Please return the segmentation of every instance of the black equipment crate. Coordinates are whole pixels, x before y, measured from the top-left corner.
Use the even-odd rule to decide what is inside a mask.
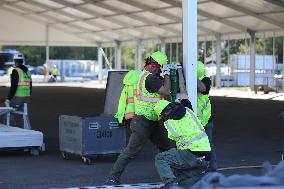
[[[113,71],[109,72],[107,84],[106,89],[106,94],[104,110],[103,114],[99,116],[87,116],[61,115],[59,118],[59,142],[60,150],[62,154],[63,158],[68,158],[68,154],[80,155],[85,163],[88,164],[92,163],[90,157],[96,155],[106,154],[121,153],[126,145],[126,130],[124,126],[120,126],[114,116],[117,109],[119,99],[122,88],[122,81],[127,71]]]
[[[60,147],[63,157],[67,158],[67,153],[74,154],[82,156],[84,162],[89,164],[90,159],[87,157],[95,155],[102,154],[121,153],[125,146],[126,142],[125,127],[120,127],[116,119],[112,116],[83,117],[62,115],[60,117],[60,130],[59,128]]]

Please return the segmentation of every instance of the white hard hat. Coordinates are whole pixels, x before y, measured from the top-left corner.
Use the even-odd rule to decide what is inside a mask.
[[[16,53],[13,58],[14,60],[18,59],[19,60],[23,60],[24,58],[23,54],[17,53]]]
[[[53,67],[57,67],[55,64]]]

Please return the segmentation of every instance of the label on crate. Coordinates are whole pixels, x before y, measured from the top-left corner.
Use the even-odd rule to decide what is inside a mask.
[[[91,122],[93,123],[89,123],[89,129],[100,129],[101,128],[101,124],[100,126],[99,122]]]
[[[119,126],[118,122],[114,121],[115,122],[109,122],[109,126],[111,126],[108,128],[113,129],[119,128]]]
[[[107,138],[111,138],[112,136],[112,131],[107,130],[103,130],[101,131],[96,131],[96,136],[98,139]]]

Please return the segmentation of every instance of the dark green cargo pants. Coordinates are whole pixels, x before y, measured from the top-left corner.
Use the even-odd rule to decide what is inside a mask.
[[[178,182],[181,187],[188,188],[194,184],[204,175],[206,170],[208,166],[208,162],[201,158],[195,155],[188,150],[180,150],[176,148],[169,149],[170,150],[157,154],[155,158],[155,165],[158,172],[163,182],[163,183],[167,184],[173,182]]]
[[[162,125],[155,121],[151,121],[147,119],[143,116],[138,116],[136,114],[130,124],[131,133],[127,147],[124,150],[118,157],[111,171],[109,178],[113,178],[114,179],[119,180],[121,175],[128,164],[132,159],[136,157],[143,148],[144,144],[150,139],[153,144],[162,152],[170,149],[171,148],[171,144],[169,139],[168,139],[166,130]]]

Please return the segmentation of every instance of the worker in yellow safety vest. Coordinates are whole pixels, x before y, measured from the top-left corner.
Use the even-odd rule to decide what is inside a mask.
[[[15,65],[14,69],[13,69],[10,78],[11,76],[11,85],[9,93],[7,99],[5,100],[5,104],[6,106],[10,106],[18,110],[22,110],[23,108],[23,104],[29,102],[32,91],[32,81],[31,74],[28,69],[25,65],[23,65],[24,58],[23,54],[17,53],[19,54],[15,54],[13,58]],[[11,119],[10,123],[12,126],[15,125],[15,121],[11,113],[10,119]]]
[[[170,80],[169,76],[170,68],[167,57],[163,52],[159,51],[152,53],[149,57],[145,59],[145,63],[144,70],[140,73],[137,84],[135,89],[136,93],[134,100],[135,110],[134,116],[130,123],[130,127],[131,133],[128,144],[124,151],[120,154],[115,163],[105,184],[110,185],[115,185],[120,183],[120,178],[125,168],[132,159],[137,156],[142,149],[145,143],[150,139],[152,143],[154,143],[160,151],[164,151],[170,149],[171,144],[166,135],[165,128],[160,125],[158,121],[158,116],[154,110],[154,107],[157,101],[158,101],[164,97],[170,95]],[[159,77],[162,73],[163,78]]]
[[[214,146],[212,134],[213,130],[213,118],[211,112],[211,104],[209,96],[209,92],[211,87],[211,82],[210,78],[205,76],[205,68],[204,64],[200,61],[198,61],[197,64],[197,73],[198,81],[197,79],[198,85],[197,83],[198,88],[197,103],[197,115],[200,121],[205,128],[205,130],[209,138],[209,139],[211,146],[211,153],[209,166],[209,170],[212,171],[216,171],[217,167],[216,154],[215,146]]]
[[[115,113],[115,117],[121,125],[129,124],[133,117],[134,117],[135,109],[134,99],[136,95],[136,91],[138,80],[139,82],[139,77],[141,72],[139,71],[134,70],[130,70],[125,76],[123,80],[123,88],[120,97],[118,106],[118,110],[116,114]]]
[[[178,69],[180,92],[180,103],[171,103],[166,100],[161,100],[157,102],[154,109],[157,114],[163,122],[164,126],[167,130],[170,139],[176,142],[176,147],[164,152],[157,154],[155,158],[155,166],[162,180],[165,185],[159,188],[170,188],[176,186],[180,186],[185,188],[189,188],[199,180],[203,176],[207,169],[211,151],[209,140],[207,135],[203,126],[192,109],[191,103],[188,99],[184,84],[184,80],[182,70]]]
[[[57,80],[58,70],[56,65],[54,65],[52,71],[52,75],[54,79],[55,82]]]

